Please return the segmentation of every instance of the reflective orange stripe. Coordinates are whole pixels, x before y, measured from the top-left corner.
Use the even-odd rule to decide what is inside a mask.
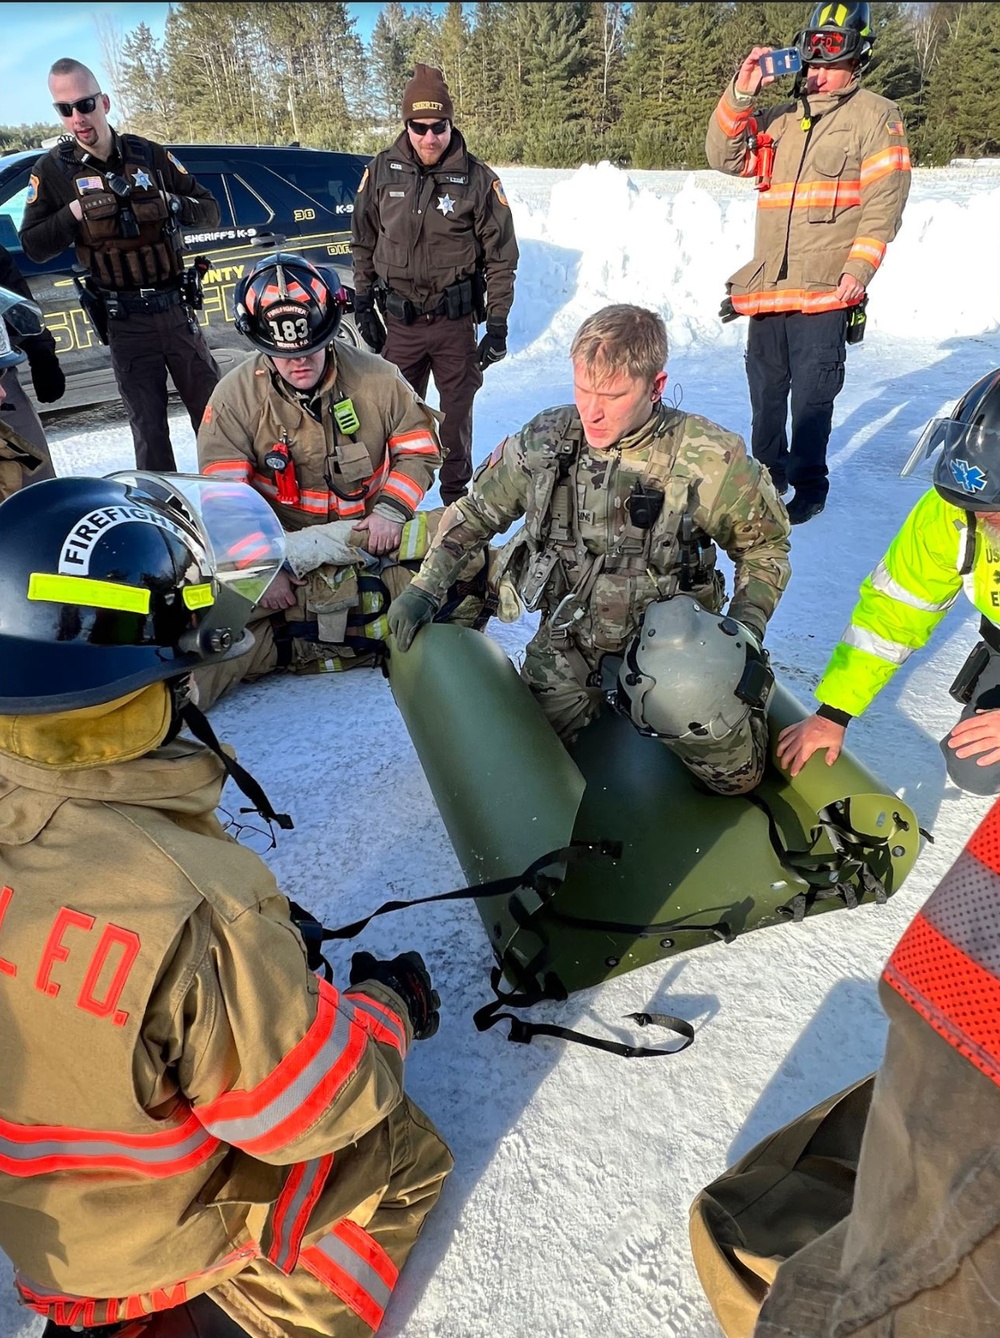
[[[861,204],[861,182],[857,179],[834,181],[825,180],[799,183],[797,187],[794,182],[773,183],[769,191],[762,193],[758,201],[758,208],[804,208],[838,206],[844,209]]]
[[[874,238],[866,237],[857,237],[853,243],[848,259],[860,259],[878,268],[886,252],[886,244]]]
[[[438,447],[430,433],[423,429],[401,434],[395,434],[389,437],[388,444],[390,452],[394,457],[401,454],[408,455],[439,454]]]
[[[259,1248],[252,1243],[235,1249],[220,1260],[182,1280],[148,1292],[113,1298],[92,1298],[48,1291],[19,1274],[14,1278],[18,1293],[28,1308],[52,1320],[56,1325],[90,1327],[130,1320],[175,1307],[208,1288],[202,1287],[191,1289],[191,1284],[206,1278],[212,1278],[214,1286],[223,1280],[216,1275],[227,1270],[230,1276],[241,1271],[249,1261],[259,1255]]]
[[[357,1068],[369,1037],[366,1027],[355,1018],[353,1009],[340,1008],[338,992],[324,981],[319,981],[319,995],[316,1017],[304,1036],[267,1077],[250,1090],[232,1090],[195,1109],[205,1127],[219,1138],[253,1153],[267,1153],[283,1148],[300,1136],[317,1120]]]
[[[336,1225],[315,1244],[302,1251],[300,1261],[305,1268],[325,1284],[373,1331],[378,1329],[398,1276],[398,1270],[384,1250],[369,1233],[352,1221],[344,1220]]]
[[[735,108],[730,105],[728,98],[724,95],[717,105],[715,111],[715,118],[724,135],[728,138],[735,138],[743,133],[752,115],[752,107]]]
[[[253,471],[250,462],[242,459],[219,461],[207,464],[201,471],[203,475],[210,476],[220,475],[242,482],[249,482]]]
[[[18,1178],[69,1170],[122,1171],[143,1177],[161,1179],[188,1171],[206,1162],[219,1146],[219,1140],[206,1130],[195,1115],[188,1112],[182,1120],[168,1124],[166,1128],[146,1134],[130,1134],[117,1131],[100,1131],[48,1125],[20,1125],[0,1118],[0,1170]]]
[[[866,187],[895,171],[909,172],[911,168],[909,149],[904,145],[893,145],[862,161],[860,178],[862,187]]]
[[[351,1000],[355,1008],[355,1020],[368,1031],[374,1039],[391,1045],[405,1057],[407,1048],[405,1027],[400,1017],[385,1005],[366,995],[351,994],[344,997]]]
[[[388,496],[395,497],[414,509],[418,506],[424,495],[424,490],[411,479],[400,473],[392,472],[381,490]]]
[[[801,290],[786,289],[742,294],[732,294],[731,298],[734,308],[745,316],[790,311],[800,311],[810,313],[847,308],[849,304],[837,298],[834,291],[812,292]]]
[[[296,1164],[292,1169],[275,1204],[270,1220],[271,1240],[266,1258],[286,1275],[290,1274],[298,1262],[302,1239],[310,1214],[323,1189],[334,1162],[333,1153],[309,1162]]]

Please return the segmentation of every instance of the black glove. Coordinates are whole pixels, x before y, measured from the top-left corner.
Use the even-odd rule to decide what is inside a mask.
[[[355,294],[353,305],[357,325],[367,344],[377,353],[381,353],[386,341],[386,329],[375,307],[371,293],[363,295]]]
[[[491,364],[501,361],[507,355],[507,320],[488,320],[486,324],[486,333],[479,343],[477,353],[480,368],[484,370]]]
[[[730,296],[727,295],[723,300],[720,306],[719,312],[719,316],[721,323],[727,323],[739,318],[741,313],[735,309]]]
[[[400,651],[408,650],[419,630],[431,621],[438,607],[438,602],[432,595],[410,584],[390,604],[387,616],[389,630],[395,640],[396,645]]]
[[[366,981],[374,981],[386,986],[402,999],[410,1019],[415,1040],[432,1037],[438,1029],[440,1020],[440,996],[433,988],[430,975],[418,951],[409,951],[389,961],[377,959],[369,952],[358,952],[351,958],[350,985],[358,985]]]
[[[29,363],[32,382],[37,399],[42,403],[52,403],[59,400],[65,392],[66,381],[64,372],[54,351],[48,348],[40,348],[29,352]]]

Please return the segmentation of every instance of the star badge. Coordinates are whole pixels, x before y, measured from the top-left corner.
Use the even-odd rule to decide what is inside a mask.
[[[439,197],[436,207],[441,211],[443,215],[447,215],[454,211],[455,203],[447,193]]]
[[[153,183],[151,179],[145,170],[141,169],[135,172],[133,180],[136,187],[143,189],[147,189],[151,188]]]

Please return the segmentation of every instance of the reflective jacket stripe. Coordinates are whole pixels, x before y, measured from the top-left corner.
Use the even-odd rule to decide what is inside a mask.
[[[252,1089],[228,1091],[209,1103],[194,1108],[205,1127],[218,1137],[251,1153],[268,1153],[287,1146],[307,1130],[331,1102],[356,1069],[369,1038],[366,1029],[355,1021],[352,1013],[338,1007],[339,993],[325,981],[319,981],[319,994],[316,1017],[302,1040],[284,1057],[270,1074]]]
[[[343,1220],[315,1244],[302,1251],[300,1258],[303,1266],[326,1285],[366,1324],[375,1331],[380,1325],[398,1275],[398,1270],[384,1250],[372,1236],[354,1222]]]
[[[892,145],[862,161],[860,177],[862,189],[895,171],[909,172],[911,167],[909,151],[905,145]]]
[[[752,106],[738,108],[731,105],[725,93],[718,103],[715,110],[715,118],[724,135],[728,138],[736,138],[744,132],[748,123],[752,116]]]
[[[271,1241],[265,1257],[286,1275],[291,1273],[298,1260],[302,1239],[310,1214],[323,1189],[334,1162],[333,1153],[312,1161],[298,1164],[293,1167],[275,1204],[271,1217]]]
[[[995,805],[903,936],[884,970],[884,978],[939,1034],[991,1080],[1000,1086],[1000,945],[995,930],[995,916],[985,909],[1000,900],[1000,806]]]
[[[767,192],[761,192],[758,201],[758,208],[805,208],[837,205],[844,209],[861,204],[861,183],[859,179],[834,181],[824,180],[799,183],[797,187],[794,182],[774,183]]]
[[[837,298],[834,291],[815,292],[791,289],[768,290],[740,294],[732,293],[731,299],[735,309],[745,316],[785,311],[798,311],[810,313],[821,311],[843,309],[849,304]]]
[[[214,1264],[182,1280],[148,1292],[115,1298],[90,1298],[46,1290],[19,1274],[14,1278],[17,1290],[25,1305],[33,1311],[49,1318],[57,1325],[86,1327],[97,1326],[142,1318],[146,1315],[178,1306],[207,1288],[203,1287],[191,1288],[192,1283],[211,1277],[215,1286],[222,1280],[215,1275],[227,1269],[230,1277],[242,1270],[250,1260],[259,1255],[259,1248],[252,1243],[235,1249]]]
[[[422,429],[400,434],[394,434],[388,438],[389,449],[392,456],[403,455],[435,455],[439,454],[439,449],[430,433]]]
[[[156,1133],[142,1134],[77,1129],[62,1126],[22,1125],[0,1119],[0,1170],[17,1178],[68,1170],[121,1170],[144,1177],[162,1179],[193,1169],[208,1160],[219,1146],[219,1139],[206,1130],[195,1114],[188,1114],[184,1120]]]
[[[916,609],[931,613],[942,612],[950,608],[957,598],[957,593],[946,600],[939,602],[934,602],[924,599],[892,576],[883,557],[871,574],[871,583],[874,588],[896,600]]]
[[[898,666],[903,664],[912,652],[913,648],[877,635],[867,629],[852,625],[845,632],[842,638],[842,644],[854,647]]]
[[[249,460],[238,459],[219,461],[206,464],[201,472],[207,476],[220,476],[242,482],[250,482],[253,471]]]
[[[381,491],[388,496],[396,498],[401,501],[409,508],[416,509],[424,495],[424,491],[413,480],[402,474],[395,471],[389,475]]]
[[[344,997],[350,998],[355,1008],[355,1020],[368,1031],[374,1039],[390,1044],[405,1057],[407,1049],[405,1025],[398,1015],[381,1003],[365,995],[350,994]]]
[[[866,237],[857,237],[854,242],[849,253],[848,259],[862,259],[876,268],[880,265],[887,249],[886,244],[874,238]]]

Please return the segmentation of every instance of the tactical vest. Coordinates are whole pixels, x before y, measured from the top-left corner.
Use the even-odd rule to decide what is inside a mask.
[[[619,652],[636,630],[641,613],[650,602],[684,591],[716,613],[724,603],[724,584],[716,568],[715,543],[692,522],[699,476],[687,469],[682,450],[686,437],[687,415],[662,405],[651,436],[649,457],[622,480],[623,467],[610,452],[609,492],[614,490],[617,516],[605,553],[589,551],[580,534],[578,471],[585,438],[576,408],[567,406],[542,445],[525,451],[530,478],[524,526],[505,552],[501,565],[529,610],[546,609],[551,631],[571,636],[576,626],[589,619],[588,639],[602,652]],[[637,490],[663,497],[657,515],[642,517],[632,500]],[[618,492],[625,485],[628,496]]]
[[[120,175],[93,162],[81,163],[76,157],[74,141],[69,140],[59,145],[58,162],[73,184],[83,211],[78,246],[79,256],[101,288],[115,290],[162,287],[180,278],[183,267],[179,253],[164,230],[170,213],[161,193],[150,144],[136,135],[119,136],[123,166]],[[115,194],[108,182],[117,177],[126,180],[130,188],[128,195]]]
[[[1000,900],[1000,809],[994,807],[973,835],[962,853],[907,929],[885,967],[883,979],[924,1018],[937,1033],[996,1084],[1000,1086],[1000,951],[997,931]]]

